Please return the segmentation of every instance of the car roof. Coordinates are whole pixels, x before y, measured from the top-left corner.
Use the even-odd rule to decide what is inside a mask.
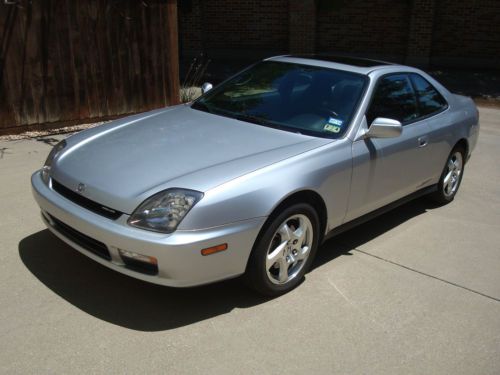
[[[396,68],[403,69],[407,67],[388,62],[370,59],[338,55],[313,55],[287,55],[272,57],[264,60],[269,61],[274,61],[285,62],[308,65],[318,66],[342,70],[350,71],[366,75],[375,70],[387,68]],[[390,69],[394,71],[398,69]]]

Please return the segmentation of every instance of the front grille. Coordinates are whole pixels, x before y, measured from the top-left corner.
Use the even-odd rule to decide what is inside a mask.
[[[63,235],[80,246],[96,255],[108,260],[112,260],[108,249],[105,244],[90,237],[80,232],[57,219],[51,215],[49,215],[51,220],[54,222],[54,228]]]
[[[52,180],[52,188],[57,192],[69,200],[93,212],[110,219],[115,220],[121,216],[122,212],[113,209],[91,200],[66,187],[60,183],[53,179]]]

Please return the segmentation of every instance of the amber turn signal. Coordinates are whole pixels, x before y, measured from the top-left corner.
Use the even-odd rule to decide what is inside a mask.
[[[204,256],[210,255],[215,253],[227,250],[228,246],[227,243],[223,243],[225,244],[222,244],[208,248],[206,248],[201,250],[201,254]]]

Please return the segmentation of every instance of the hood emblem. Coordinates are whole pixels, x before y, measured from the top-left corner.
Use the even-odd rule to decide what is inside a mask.
[[[77,192],[79,193],[83,193],[85,191],[86,187],[86,185],[82,183],[79,183],[76,189]]]

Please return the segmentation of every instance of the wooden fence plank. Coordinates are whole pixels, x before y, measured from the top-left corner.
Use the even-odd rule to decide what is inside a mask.
[[[179,98],[177,30],[177,0],[119,0],[39,0],[35,1],[21,0],[17,5],[0,4],[0,134],[18,132],[25,128],[42,127],[52,127],[56,124],[75,123],[129,114],[178,103]]]

